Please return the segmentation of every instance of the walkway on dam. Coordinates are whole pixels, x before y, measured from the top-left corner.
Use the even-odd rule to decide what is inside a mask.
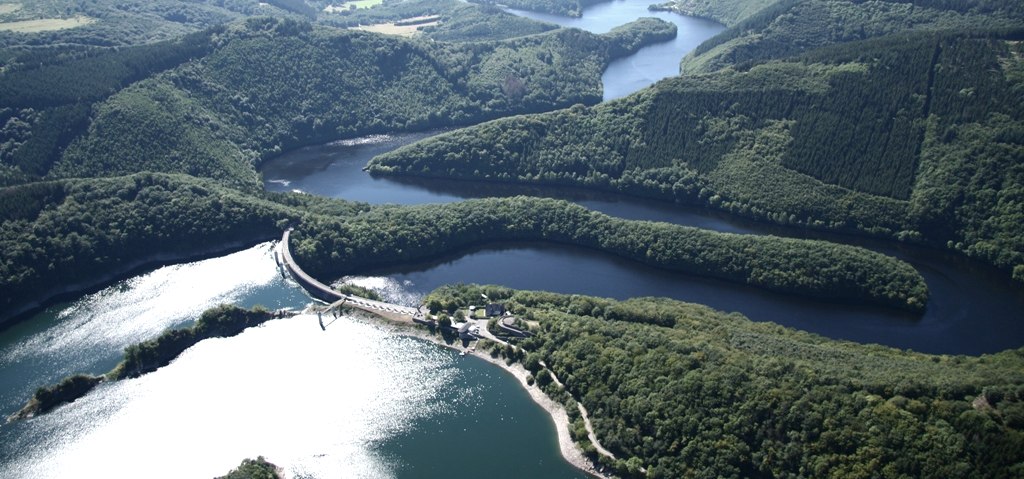
[[[322,283],[306,273],[297,265],[290,251],[290,235],[291,229],[284,232],[278,248],[279,257],[282,264],[297,282],[313,296],[330,304],[328,310],[338,307],[343,304],[393,320],[411,322],[424,316],[415,308],[379,301],[341,293]]]
[[[303,271],[296,263],[290,251],[290,229],[284,232],[278,248],[279,255],[283,266],[301,286],[313,296],[330,304],[321,311],[330,311],[343,305],[347,305],[388,319],[405,322],[422,323],[427,320],[425,314],[416,308],[364,298],[339,292],[320,282]],[[506,346],[507,342],[493,335],[487,328],[487,320],[466,319],[466,321],[477,325],[479,329],[478,337],[487,339]]]

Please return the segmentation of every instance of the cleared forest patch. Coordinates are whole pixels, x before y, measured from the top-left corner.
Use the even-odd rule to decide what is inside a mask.
[[[96,20],[92,18],[84,16],[75,16],[75,17],[64,19],[57,18],[17,21],[0,23],[0,31],[10,31],[22,33],[35,33],[39,32],[60,30],[74,28],[94,23]]]
[[[369,25],[355,27],[355,29],[379,33],[409,37],[416,35],[419,31],[419,28],[438,24],[441,18],[437,15],[429,15],[427,16],[413,17],[394,22]]]
[[[0,5],[0,15],[11,13],[21,9],[22,5],[19,3],[5,3]]]

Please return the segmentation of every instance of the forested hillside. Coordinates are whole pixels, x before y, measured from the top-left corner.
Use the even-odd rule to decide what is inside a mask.
[[[34,302],[44,300],[62,291],[92,287],[147,264],[221,251],[231,246],[242,246],[277,238],[284,223],[299,217],[294,209],[237,192],[210,182],[181,175],[140,174],[125,177],[42,182],[0,189],[0,286],[0,306],[6,319]]]
[[[452,44],[317,27],[298,21],[256,17],[232,28],[219,28],[171,43],[130,49],[124,53],[108,53],[18,70],[0,88],[12,92],[5,111],[6,133],[0,155],[4,183],[9,184],[40,176],[92,176],[125,174],[141,171],[180,172],[219,180],[238,187],[258,188],[254,166],[265,156],[308,143],[368,134],[466,124],[513,113],[545,111],[578,103],[595,103],[601,100],[600,72],[613,58],[630,53],[645,44],[675,35],[674,25],[649,19],[602,36],[571,29],[503,41]],[[88,82],[78,82],[76,72],[103,70]]]
[[[520,343],[526,352],[517,354],[548,395],[566,401],[567,410],[575,411],[577,400],[586,407],[599,442],[617,456],[616,462],[601,458],[623,477],[679,478],[684,477],[943,477],[1012,478],[1024,470],[1024,349],[973,358],[929,355],[836,341],[696,305],[663,299],[643,298],[620,301],[581,296],[507,290],[499,287],[456,286],[439,289],[426,298],[439,303],[472,304],[483,294],[507,305],[515,314],[540,323],[539,334]],[[573,430],[577,439],[588,443],[582,421],[577,417]],[[552,381],[550,372],[561,381],[568,395]]]
[[[746,12],[747,16],[699,46],[681,62],[683,72],[690,73],[714,71],[728,66],[798,55],[828,45],[845,43],[915,31],[997,31],[1003,29],[1018,29],[1024,21],[1024,4],[1013,0],[918,0],[914,1],[891,0],[852,1],[848,0],[777,0],[755,13]]]
[[[409,0],[385,2],[376,8],[348,10],[340,14],[321,14],[316,21],[321,24],[343,27],[353,27],[403,21],[409,19],[429,17],[436,18],[436,23],[431,21],[419,28],[419,36],[437,41],[454,41],[458,42],[506,39],[534,34],[555,29],[557,25],[539,22],[509,14],[494,6],[487,6],[455,0]]]
[[[474,41],[512,38],[554,29],[556,25],[544,24],[505,13],[497,8],[453,0],[389,0],[370,8],[348,9],[338,12],[324,10],[326,6],[346,3],[321,0],[275,0],[267,2],[256,0],[92,0],[85,2],[54,2],[42,0],[20,0],[0,7],[0,66],[12,54],[28,51],[132,46],[172,40],[188,34],[254,17],[268,16],[308,21],[322,25],[352,27],[400,21],[414,17],[437,16],[437,23],[421,29],[423,36],[440,41]],[[28,27],[24,22],[35,22],[36,28]],[[62,26],[63,22],[69,22],[74,27]]]
[[[503,0],[499,1],[491,0],[485,0],[479,3],[502,5],[517,9],[548,13],[573,17],[577,17],[581,16],[584,9],[588,6],[608,1],[610,0]]]
[[[183,35],[251,16],[270,15],[284,17],[305,18],[310,12],[297,13],[293,5],[305,5],[302,0],[277,0],[268,2],[259,0],[100,0],[78,1],[17,0],[6,4],[14,6],[0,10],[0,48],[15,46],[25,47],[83,45],[111,47],[142,44],[175,39]],[[17,29],[18,22],[31,21],[42,22],[75,18],[84,20],[81,25],[72,28],[42,27],[37,31]]]
[[[39,49],[18,51],[9,58],[0,81],[0,157],[0,186],[19,183],[45,175],[73,139],[84,131],[88,124],[92,106],[130,84],[208,53],[213,49],[212,37],[224,33],[223,27],[190,34],[175,40],[118,49],[76,48]]]
[[[707,18],[717,21],[727,26],[732,26],[749,17],[756,14],[779,0],[671,0],[651,7],[658,10],[673,11],[685,15]]]
[[[293,194],[253,196],[188,176],[142,173],[124,177],[41,182],[0,189],[0,247],[5,253],[0,264],[0,304],[7,317],[36,301],[75,285],[90,285],[152,262],[213,252],[276,238],[287,225],[295,227],[292,249],[297,261],[316,277],[329,278],[380,266],[427,259],[475,245],[504,241],[546,241],[583,246],[669,270],[724,279],[780,292],[843,301],[866,302],[914,311],[921,311],[927,300],[927,287],[918,272],[905,262],[860,248],[817,241],[719,233],[661,223],[630,221],[609,217],[563,201],[527,198],[474,200],[450,205],[411,207],[384,206],[376,207]]]
[[[563,201],[523,197],[500,199],[471,200],[454,204],[407,207],[376,207],[366,213],[341,221],[331,218],[307,217],[292,235],[292,253],[305,270],[317,277],[337,277],[371,267],[420,261],[480,244],[514,241],[546,241],[586,247],[672,271],[718,278],[776,291],[841,301],[869,302],[912,311],[921,311],[929,295],[923,279],[909,264],[865,249],[825,242],[722,233],[662,223],[621,220]]]
[[[627,98],[591,108],[573,108],[548,114],[505,119],[429,139],[374,159],[369,167],[375,174],[407,174],[587,186],[688,203],[702,204],[753,217],[778,222],[917,240],[955,248],[1024,277],[1024,212],[1020,206],[1024,188],[1024,144],[1019,140],[1024,110],[1022,47],[1013,35],[982,36],[961,32],[918,32],[831,46],[789,58],[666,80]]]

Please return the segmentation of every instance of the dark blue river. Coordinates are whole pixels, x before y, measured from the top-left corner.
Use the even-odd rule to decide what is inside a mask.
[[[932,294],[923,316],[882,308],[815,301],[718,280],[675,274],[587,250],[553,245],[505,245],[464,253],[441,261],[370,273],[397,279],[410,293],[423,294],[443,284],[454,282],[499,284],[520,289],[538,289],[609,297],[662,296],[704,304],[726,311],[737,311],[756,321],[770,321],[834,338],[946,354],[975,354],[995,352],[1024,345],[1024,289],[1012,283],[1005,273],[952,253],[890,242],[764,224],[705,209],[570,188],[551,188],[412,178],[372,178],[361,169],[374,156],[431,135],[420,133],[366,138],[300,149],[269,162],[262,168],[267,189],[278,191],[295,191],[378,204],[389,203],[405,204],[446,203],[471,198],[528,195],[566,199],[616,217],[667,222],[727,232],[818,238],[866,247],[910,262],[924,277]]]

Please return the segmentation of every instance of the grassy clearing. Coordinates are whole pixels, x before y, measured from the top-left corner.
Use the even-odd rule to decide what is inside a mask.
[[[339,5],[330,5],[323,10],[328,13],[337,13],[343,11],[349,10],[354,7],[356,9],[368,9],[383,3],[383,0],[356,0],[345,2]]]
[[[439,23],[439,16],[425,16],[408,18],[396,22],[368,25],[355,27],[355,29],[385,34],[409,37],[416,35],[419,31],[420,27],[435,25]]]
[[[44,19],[20,21],[0,23],[0,31],[10,31],[22,33],[32,33],[75,28],[93,23],[97,20],[84,16],[76,16],[68,19]]]
[[[22,5],[18,3],[5,3],[0,5],[0,15],[11,13],[21,9]]]

